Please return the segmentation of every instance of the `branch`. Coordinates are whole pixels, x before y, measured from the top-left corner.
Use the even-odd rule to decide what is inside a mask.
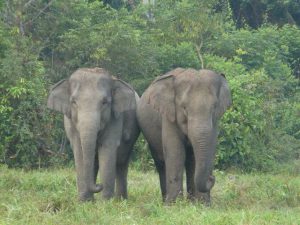
[[[39,12],[34,18],[26,22],[25,24],[29,24],[27,23],[32,22],[35,20],[43,13],[44,13],[45,10],[51,5],[54,0],[50,0],[52,1],[49,1],[47,5],[41,10]]]
[[[195,44],[197,54],[199,59],[201,63],[201,68],[204,69],[204,62],[201,52],[201,50],[203,46],[203,41],[202,39],[200,45]]]
[[[22,20],[20,20],[19,25],[19,30],[22,36],[26,35],[25,34],[24,24],[23,24]]]
[[[25,3],[24,7],[25,9],[32,4],[35,0],[30,0],[26,3]]]

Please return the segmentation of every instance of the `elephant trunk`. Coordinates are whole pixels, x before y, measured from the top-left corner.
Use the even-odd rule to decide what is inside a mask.
[[[211,122],[209,125],[207,122],[201,122],[199,123],[195,123],[191,126],[194,126],[190,139],[193,147],[195,158],[195,175],[194,179],[196,191],[201,192],[208,192],[212,188],[214,184],[214,180],[211,175],[213,167],[213,162],[215,154],[216,136],[216,132],[213,127]],[[197,125],[194,124],[199,124]]]
[[[100,192],[103,188],[104,187],[100,184],[96,184],[95,181],[95,167],[94,163],[95,165],[96,150],[97,152],[96,146],[98,130],[98,123],[101,123],[95,118],[99,118],[100,117],[90,115],[85,117],[90,119],[83,121],[82,120],[82,124],[79,129],[82,150],[83,162],[83,166],[82,170],[83,174],[83,181],[85,188],[84,192],[89,193],[95,193]],[[96,119],[91,119],[94,118]]]

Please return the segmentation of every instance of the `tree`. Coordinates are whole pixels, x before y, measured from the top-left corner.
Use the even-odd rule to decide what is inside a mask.
[[[262,25],[267,22],[281,26],[285,24],[300,25],[300,0],[289,0],[285,1],[281,0],[229,0],[230,4],[233,14],[233,18],[238,28],[244,27],[248,25],[253,28],[258,28]]]
[[[222,19],[224,19],[224,15],[215,12],[214,7],[217,3],[216,1],[197,1],[193,0],[175,1],[170,0],[168,1],[158,1],[157,5],[154,9],[155,23],[159,29],[163,32],[163,39],[169,41],[171,40],[176,45],[182,42],[188,42],[193,44],[200,62],[201,68],[205,67],[202,54],[203,49],[202,49],[206,42],[222,31]]]

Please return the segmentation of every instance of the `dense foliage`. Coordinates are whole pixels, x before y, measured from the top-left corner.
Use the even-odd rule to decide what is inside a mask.
[[[155,4],[143,5],[136,1],[100,1],[68,0],[64,1],[42,0],[1,0],[0,38],[0,161],[12,167],[33,167],[65,164],[72,158],[62,127],[62,116],[45,109],[46,96],[50,85],[70,75],[76,68],[91,66],[105,67],[117,76],[129,82],[141,94],[154,77],[176,67],[208,68],[225,73],[231,87],[234,106],[226,113],[221,122],[218,151],[216,163],[217,168],[238,167],[247,170],[270,170],[279,163],[299,158],[300,140],[300,95],[299,90],[300,66],[300,45],[299,6],[292,1],[274,1],[180,0],[156,0]],[[141,137],[136,146],[134,161],[137,166],[147,168],[152,165],[145,141]],[[249,4],[256,7],[248,9]],[[255,25],[253,17],[257,16]]]

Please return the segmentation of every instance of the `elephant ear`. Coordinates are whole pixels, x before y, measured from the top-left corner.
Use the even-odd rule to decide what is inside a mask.
[[[225,75],[222,75],[221,80],[221,82],[219,94],[218,100],[219,98],[219,103],[217,109],[217,117],[219,118],[223,117],[222,116],[225,112],[232,104],[231,93],[227,82],[225,78]]]
[[[47,103],[47,107],[54,110],[58,111],[66,115],[66,116],[70,118],[71,117],[70,102],[69,100],[70,98],[69,81],[67,80],[62,80],[52,86],[48,99]]]
[[[149,92],[148,99],[148,103],[162,115],[166,115],[168,119],[172,122],[175,122],[176,118],[175,99],[174,79],[175,79],[174,75],[173,75],[169,73],[167,74],[159,77],[155,80],[153,82],[150,87]]]
[[[113,91],[112,95],[113,95],[112,105],[112,109],[115,117],[118,118],[122,112],[124,112],[130,110],[134,110],[136,109],[136,105],[135,92],[131,86],[125,82],[121,80],[117,79],[114,78],[113,83]]]

